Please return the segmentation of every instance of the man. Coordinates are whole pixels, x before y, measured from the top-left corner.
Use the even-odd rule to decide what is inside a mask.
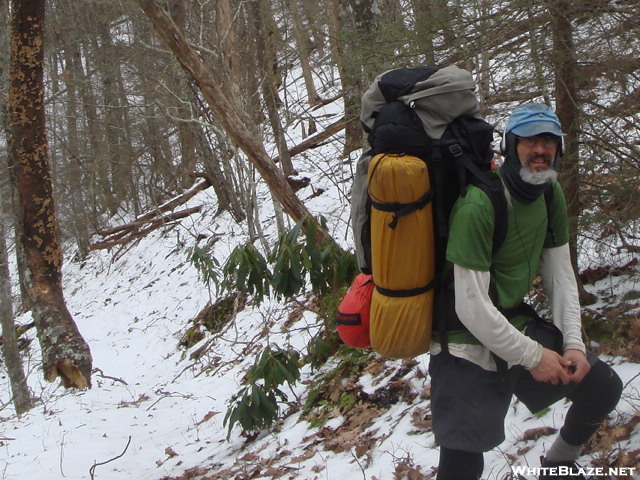
[[[441,446],[437,480],[479,479],[483,469],[483,452],[496,447],[504,440],[504,419],[513,394],[534,413],[565,397],[573,401],[558,437],[543,459],[543,467],[565,466],[574,467],[583,445],[617,404],[623,384],[610,367],[586,351],[581,335],[580,309],[576,283],[570,259],[566,203],[554,169],[561,152],[563,135],[558,117],[545,105],[527,104],[515,109],[507,124],[503,145],[506,159],[499,172],[504,184],[508,205],[508,221],[506,238],[498,250],[492,254],[492,240],[495,212],[486,194],[474,185],[457,202],[452,212],[447,258],[453,265],[455,308],[462,330],[448,332],[448,354],[437,343],[433,344],[430,364],[433,422],[436,443]],[[560,353],[547,349],[523,333],[528,318],[520,313],[509,318],[507,312],[517,310],[530,288],[538,269],[550,299],[553,321],[563,333],[563,347]],[[577,474],[543,478],[584,478]],[[546,188],[552,188],[550,203],[545,198]]]

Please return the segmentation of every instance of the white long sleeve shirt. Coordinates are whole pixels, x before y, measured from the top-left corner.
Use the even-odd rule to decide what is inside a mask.
[[[468,269],[454,264],[454,277],[456,296],[456,312],[460,320],[481,344],[449,344],[449,350],[452,355],[468,360],[487,370],[497,370],[492,352],[507,361],[509,365],[522,365],[529,370],[538,365],[542,357],[543,347],[512,326],[493,304],[489,296],[490,273]],[[569,246],[566,244],[559,247],[542,250],[539,268],[544,284],[546,292],[550,299],[553,320],[563,333],[565,350],[572,349],[586,351],[581,334],[581,321],[577,287],[570,259]],[[431,350],[432,354],[440,353],[441,349],[439,343],[433,343]]]

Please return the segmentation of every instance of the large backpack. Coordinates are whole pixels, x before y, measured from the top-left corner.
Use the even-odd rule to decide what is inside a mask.
[[[450,295],[446,295],[445,256],[450,212],[457,198],[465,193],[469,184],[474,184],[487,193],[495,209],[493,252],[500,247],[506,234],[507,220],[507,204],[501,179],[491,171],[493,127],[480,117],[474,82],[469,72],[454,66],[394,69],[378,76],[362,98],[361,118],[371,149],[362,155],[357,163],[353,187],[351,216],[358,263],[362,272],[372,274],[375,285],[371,302],[370,335],[373,349],[384,355],[397,358],[411,357],[429,351],[434,316],[443,321],[435,322],[443,337],[448,327],[444,321],[450,308]]]

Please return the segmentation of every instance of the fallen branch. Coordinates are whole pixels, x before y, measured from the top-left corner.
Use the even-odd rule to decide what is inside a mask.
[[[185,203],[201,191],[212,185],[212,181],[208,174],[194,171],[191,176],[199,180],[187,191],[159,206],[153,210],[139,216],[131,222],[119,226],[98,230],[97,233],[103,237],[103,241],[95,242],[89,246],[89,250],[107,249],[128,243],[133,240],[144,236],[169,222],[177,220],[200,211],[201,207],[196,207],[184,210],[167,215],[162,215]],[[321,143],[345,128],[345,119],[343,118],[330,125],[323,131],[308,138],[289,150],[289,154],[293,156],[315,147]],[[276,164],[279,160],[279,156],[270,160]],[[151,223],[147,228],[141,229],[146,223]]]
[[[108,460],[104,462],[96,463],[94,462],[93,466],[89,469],[90,476],[92,480],[94,479],[95,468],[98,466],[104,465],[109,463],[122,457],[126,452],[131,442],[132,436],[128,436],[128,441],[122,453],[119,455]]]
[[[346,122],[344,118],[328,126],[325,130],[306,139],[299,144],[293,147],[289,150],[289,154],[291,157],[316,146],[342,130],[345,128]],[[273,161],[277,161],[280,157],[276,157]]]
[[[166,226],[175,221],[186,217],[201,210],[203,206],[199,206],[183,210],[167,215],[161,217],[150,222],[150,224],[147,228],[139,229],[139,227],[150,221],[148,220],[144,222],[140,221],[135,221],[121,227],[128,227],[125,232],[119,232],[109,238],[99,242],[94,243],[89,246],[90,250],[105,249],[124,244],[141,237],[161,227]]]
[[[205,177],[201,180],[192,186],[189,190],[161,205],[155,209],[138,217],[132,222],[119,226],[101,230],[97,232],[100,236],[106,237],[115,234],[124,230],[128,231],[137,226],[145,223],[156,217],[160,214],[172,210],[188,201],[201,191],[211,186],[209,179]],[[201,175],[194,174],[194,176],[199,176]]]

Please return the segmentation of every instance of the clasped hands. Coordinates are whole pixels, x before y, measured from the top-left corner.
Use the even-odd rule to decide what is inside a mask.
[[[571,382],[579,383],[590,370],[590,365],[584,353],[579,350],[567,350],[562,356],[554,351],[544,348],[542,357],[538,365],[529,370],[536,381],[549,382],[556,386],[560,383],[566,385]]]

